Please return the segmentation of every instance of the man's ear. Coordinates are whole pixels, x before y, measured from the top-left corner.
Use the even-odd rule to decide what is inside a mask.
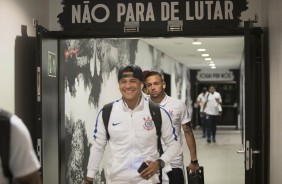
[[[163,89],[167,88],[166,87],[166,83],[164,81],[163,83]]]

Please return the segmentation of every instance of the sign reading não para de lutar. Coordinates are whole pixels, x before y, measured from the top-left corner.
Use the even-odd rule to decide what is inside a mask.
[[[118,0],[66,0],[61,3],[64,5],[63,12],[58,15],[59,22],[64,30],[100,30],[119,31],[123,32],[124,28],[125,22],[132,22],[137,23],[140,28],[140,31],[145,30],[155,29],[157,28],[166,32],[167,30],[168,21],[181,22],[183,29],[193,27],[212,27],[216,26],[221,27],[238,27],[241,20],[238,18],[241,16],[241,12],[247,10],[247,4],[246,0],[182,0],[175,1],[171,0],[144,0],[140,1]]]

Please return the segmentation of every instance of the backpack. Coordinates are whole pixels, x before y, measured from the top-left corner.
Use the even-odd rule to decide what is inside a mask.
[[[5,176],[11,180],[12,179],[12,175],[9,166],[10,147],[10,134],[11,128],[10,123],[10,119],[12,115],[8,112],[3,110],[4,109],[0,109],[0,153],[2,164],[4,175]]]
[[[161,131],[162,121],[160,109],[159,105],[155,103],[150,100],[149,101],[149,107],[150,111],[154,124],[156,128],[156,133],[158,137],[158,151],[161,156],[163,153],[163,151],[161,143]],[[108,130],[108,126],[110,115],[112,108],[112,106],[114,102],[112,102],[105,105],[104,104],[102,115],[103,120],[106,131],[107,138],[109,141],[110,136]]]

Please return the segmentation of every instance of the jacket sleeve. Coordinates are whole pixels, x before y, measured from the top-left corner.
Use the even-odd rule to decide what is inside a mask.
[[[98,114],[95,125],[94,129],[94,133],[93,137],[94,139],[93,143],[91,147],[87,170],[87,177],[94,178],[99,169],[100,163],[103,157],[104,152],[106,144],[107,144],[107,140],[105,127],[102,118],[102,109]]]
[[[185,103],[181,101],[179,104],[179,108],[178,108],[180,112],[178,113],[180,113],[180,117],[181,123],[182,125],[187,123],[191,121],[191,118],[189,114],[188,109]]]
[[[182,148],[180,142],[179,137],[177,136],[175,128],[172,125],[172,121],[170,117],[168,112],[165,109],[161,108],[162,120],[162,135],[161,137],[167,147],[167,148],[161,158],[165,163],[165,165],[167,165],[177,156],[182,152]]]
[[[34,151],[30,134],[26,126],[23,122],[18,116],[14,115],[10,118],[11,124],[10,154],[9,166],[12,174],[14,178],[20,178],[30,174],[36,171],[40,168],[40,164]],[[3,166],[1,165],[0,165],[1,168]],[[2,183],[1,180],[0,183]]]

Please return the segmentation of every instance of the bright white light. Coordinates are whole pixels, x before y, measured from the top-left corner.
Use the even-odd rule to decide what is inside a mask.
[[[216,66],[211,66],[211,69],[216,69]]]
[[[208,54],[202,54],[202,57],[208,57],[210,55]]]
[[[191,43],[194,45],[201,45],[202,43],[198,41],[195,41]]]
[[[206,51],[206,49],[200,48],[201,49],[197,49],[197,51],[202,52]]]
[[[209,58],[205,58],[205,61],[211,61],[213,59]]]
[[[210,64],[208,65],[212,67],[216,65],[214,63],[210,63]]]

